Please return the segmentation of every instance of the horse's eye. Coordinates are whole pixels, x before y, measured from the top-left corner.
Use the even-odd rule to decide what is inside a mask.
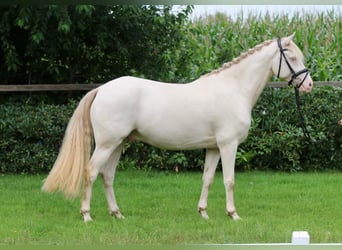
[[[298,59],[296,57],[293,56],[289,57],[289,58],[291,62],[294,62]]]

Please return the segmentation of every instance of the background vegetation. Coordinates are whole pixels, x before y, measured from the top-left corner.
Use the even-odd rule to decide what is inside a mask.
[[[303,51],[314,81],[340,81],[342,77],[341,63],[342,59],[341,13],[331,11],[320,14],[306,14],[298,13],[291,18],[285,15],[259,16],[252,13],[242,14],[235,20],[221,14],[191,21],[188,17],[192,6],[184,6],[179,13],[173,13],[170,6],[102,6],[79,5],[75,6],[1,6],[0,37],[0,69],[0,84],[69,83],[94,83],[102,82],[124,75],[132,75],[170,82],[189,82],[229,61],[244,51],[265,40],[290,34],[296,30],[296,42]],[[240,146],[237,158],[237,169],[242,170],[254,169],[291,171],[335,169],[341,170],[342,154],[342,130],[336,123],[342,116],[341,88],[321,87],[303,97],[304,111],[307,115],[309,128],[314,138],[323,140],[316,144],[307,143],[298,125],[298,119],[292,89],[265,89],[253,112],[254,119],[248,140]],[[53,164],[68,121],[82,93],[19,94],[9,93],[0,95],[0,171],[4,173],[36,173],[47,172]],[[127,168],[195,170],[202,168],[204,155],[202,150],[182,152],[163,151],[137,142],[126,145],[121,166]]]
[[[74,5],[64,6],[56,5],[16,6],[0,6],[0,36],[1,42],[0,57],[5,59],[0,61],[0,82],[9,84],[40,83],[75,83],[104,82],[120,76],[137,72],[144,72],[146,77],[157,79],[163,78],[167,80],[170,69],[170,60],[173,52],[181,40],[187,15],[191,10],[191,6],[185,6],[176,14],[171,13],[171,6],[153,6],[122,5],[110,6]]]

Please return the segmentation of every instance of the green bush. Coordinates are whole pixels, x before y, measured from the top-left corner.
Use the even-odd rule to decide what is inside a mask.
[[[299,123],[299,119],[294,96],[293,89],[289,88],[279,90],[268,88],[262,94],[253,112],[254,119],[249,136],[246,141],[241,145],[241,149],[249,155],[249,161],[240,167],[256,169],[271,169],[289,171],[310,170],[341,169],[342,154],[341,150],[342,128],[337,123],[338,119],[342,116],[342,106],[341,99],[342,89],[330,87],[317,87],[312,93],[305,95],[301,95],[301,100],[303,107],[303,113],[306,117],[306,124],[311,136],[317,143],[312,143],[305,138]]]
[[[250,132],[246,141],[238,148],[236,168],[240,170],[252,169],[265,170],[298,171],[336,169],[341,171],[342,153],[342,127],[337,125],[337,120],[342,117],[341,88],[325,87],[317,87],[312,93],[300,96],[303,103],[303,111],[307,119],[307,125],[312,137],[317,140],[322,140],[317,143],[311,143],[306,140],[299,125],[298,113],[296,109],[294,93],[292,88],[276,89],[267,87],[253,110],[253,120]],[[74,101],[64,105],[59,105],[40,103],[31,100],[26,102],[10,101],[0,104],[0,173],[40,173],[49,171],[56,157],[69,119],[78,102]],[[175,170],[181,171],[202,169],[204,161],[204,150],[184,151],[168,151],[149,146],[139,142],[130,142],[125,145],[124,151],[119,167],[131,167],[143,169]]]
[[[55,105],[40,103],[41,104],[17,102],[15,103],[9,102],[0,105],[0,172],[13,173],[37,173],[49,171],[57,155],[64,133],[66,126],[75,106],[75,101],[68,105]]]

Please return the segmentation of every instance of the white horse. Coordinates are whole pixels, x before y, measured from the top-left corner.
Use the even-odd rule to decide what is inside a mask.
[[[188,84],[170,84],[132,77],[122,77],[111,81],[87,93],[80,102],[69,122],[60,152],[54,165],[43,185],[42,190],[49,192],[60,191],[70,197],[77,195],[83,182],[83,196],[80,210],[85,222],[92,220],[90,214],[90,203],[92,192],[92,185],[99,173],[102,177],[110,214],[123,219],[115,198],[113,186],[115,172],[124,142],[128,139],[137,139],[157,147],[173,150],[181,150],[206,148],[203,184],[197,209],[203,218],[209,218],[206,209],[209,189],[213,181],[215,171],[218,161],[222,159],[223,178],[226,194],[226,213],[235,220],[240,218],[236,211],[233,198],[235,157],[238,145],[246,139],[251,122],[251,111],[270,77],[274,75],[292,82],[303,92],[310,92],[314,84],[303,62],[303,54],[293,41],[293,35],[285,38],[266,41],[254,47],[220,68]],[[90,158],[91,147],[93,138],[95,142],[95,150]]]

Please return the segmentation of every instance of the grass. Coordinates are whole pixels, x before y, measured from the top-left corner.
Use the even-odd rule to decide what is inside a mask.
[[[66,200],[59,194],[50,195],[40,192],[41,182],[44,176],[25,176],[4,175],[0,177],[0,222],[0,244],[89,245],[136,244],[142,245],[157,244],[238,243],[268,243],[291,242],[291,231],[304,230],[309,232],[312,243],[342,242],[342,204],[341,173],[299,173],[293,174],[262,172],[237,173],[235,197],[236,205],[242,221],[233,221],[225,216],[225,199],[221,173],[217,173],[215,181],[209,196],[209,220],[202,219],[196,211],[201,185],[201,173],[191,173],[151,172],[126,170],[117,172],[115,188],[121,212],[126,216],[126,220],[117,220],[109,216],[102,186],[99,180],[94,185],[92,208],[93,222],[84,224],[79,213],[79,199]]]

